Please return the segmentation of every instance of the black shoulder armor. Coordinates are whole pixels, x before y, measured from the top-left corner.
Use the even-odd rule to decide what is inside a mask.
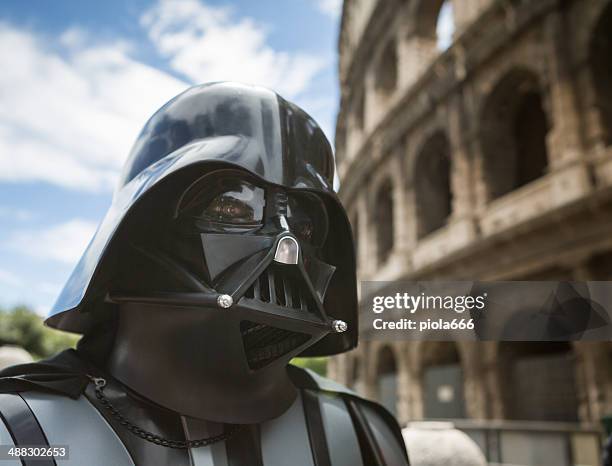
[[[320,457],[328,458],[314,464],[318,466],[335,464],[329,459],[334,453],[326,443],[331,437],[329,432],[325,435],[321,433],[329,430],[331,426],[325,424],[327,404],[335,402],[337,407],[344,408],[350,417],[354,431],[357,438],[363,464],[369,466],[406,466],[410,464],[399,425],[392,414],[379,404],[365,399],[343,386],[331,380],[322,377],[311,371],[290,366],[290,375],[296,386],[301,390],[307,426],[313,447],[313,455],[316,450],[321,450]],[[339,432],[333,432],[334,437],[343,434]]]

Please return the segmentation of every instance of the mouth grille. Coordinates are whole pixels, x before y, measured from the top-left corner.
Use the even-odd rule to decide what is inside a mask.
[[[262,368],[310,340],[310,335],[285,330],[249,321],[242,321],[240,326],[243,342],[248,364],[251,370],[256,370]]]
[[[245,297],[267,303],[275,304],[279,306],[308,311],[316,311],[316,305],[310,293],[304,291],[300,285],[302,279],[294,268],[288,268],[285,266],[272,264],[254,282],[245,293]]]

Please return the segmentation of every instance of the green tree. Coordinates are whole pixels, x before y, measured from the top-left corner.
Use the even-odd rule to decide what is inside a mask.
[[[9,344],[17,345],[22,347],[30,353],[36,359],[44,358],[52,355],[66,348],[74,347],[79,337],[75,335],[45,327],[43,323],[43,319],[37,314],[26,306],[17,306],[8,311],[0,309],[0,345]]]
[[[294,365],[302,368],[306,368],[312,370],[322,376],[326,376],[327,370],[327,357],[312,357],[310,358],[295,358],[290,362]]]

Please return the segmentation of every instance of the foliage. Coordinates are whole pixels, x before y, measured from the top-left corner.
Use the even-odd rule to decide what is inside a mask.
[[[0,308],[0,345],[9,344],[21,346],[31,354],[36,359],[45,358],[67,348],[74,347],[79,337],[75,335],[45,327],[41,317],[26,306],[17,306],[8,311]],[[297,366],[310,369],[325,377],[327,370],[327,357],[315,357],[313,358],[294,358],[291,363]]]
[[[44,326],[42,318],[33,311],[25,306],[17,306],[8,311],[0,308],[0,345],[7,344],[17,345],[22,347],[31,354],[36,359],[48,357],[66,348],[74,347],[78,339],[78,336],[52,329]]]
[[[327,370],[327,357],[313,357],[311,358],[295,358],[290,362],[296,366],[309,369],[317,373],[322,376],[326,376]]]

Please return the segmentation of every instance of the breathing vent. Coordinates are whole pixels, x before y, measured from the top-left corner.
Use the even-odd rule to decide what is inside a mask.
[[[248,364],[251,370],[256,370],[262,368],[305,343],[309,340],[310,336],[305,334],[285,330],[249,321],[242,321],[240,326],[243,342]]]
[[[294,268],[281,265],[273,264],[261,274],[249,288],[244,295],[247,298],[257,300],[266,303],[271,303],[283,307],[308,311],[316,311],[317,307],[311,295],[300,286],[303,280],[298,271]]]

